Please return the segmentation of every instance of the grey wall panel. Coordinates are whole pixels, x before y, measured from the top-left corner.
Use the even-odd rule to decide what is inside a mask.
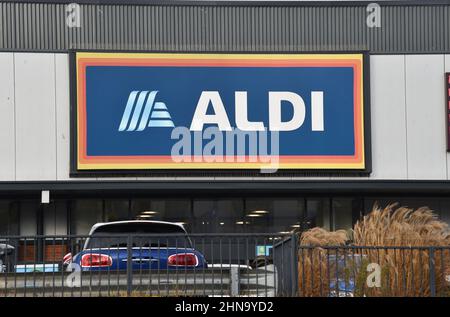
[[[370,178],[381,179],[403,179],[407,178],[407,156],[405,98],[405,55],[393,55],[391,56],[371,56],[371,107],[372,141],[372,161],[373,171]]]
[[[22,53],[15,53],[15,70],[16,140],[16,180],[56,180],[56,131],[55,96],[55,61],[54,54]]]
[[[0,53],[0,180],[15,180],[15,135],[14,118],[15,114],[14,103],[14,58],[13,53]]]
[[[444,59],[444,55],[408,55],[406,58],[406,103],[407,125],[408,179],[446,179],[447,169],[445,125],[445,113],[443,108],[444,84],[443,86]],[[375,130],[381,128],[375,126]]]
[[[416,5],[381,6],[381,28],[371,28],[366,25],[367,13],[365,6],[331,5],[270,6],[266,5],[229,6],[217,5],[143,5],[139,6],[127,5],[81,5],[81,28],[70,28],[66,26],[65,4],[0,3],[0,49],[48,50],[63,51],[69,49],[163,50],[190,51],[273,51],[368,50],[379,53],[395,53],[450,52],[450,5]]]
[[[70,163],[70,101],[69,68],[69,59],[67,54],[55,54],[55,103],[56,125],[56,171],[58,180],[64,180],[69,179]]]

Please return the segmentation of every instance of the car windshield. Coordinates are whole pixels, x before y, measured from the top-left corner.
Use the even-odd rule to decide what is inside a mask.
[[[132,247],[145,248],[151,247],[156,248],[174,247],[183,248],[191,248],[192,244],[185,230],[181,227],[175,224],[157,223],[122,223],[108,224],[100,226],[92,233],[90,238],[86,242],[85,249],[102,248],[127,248],[128,235],[131,235],[132,243]]]

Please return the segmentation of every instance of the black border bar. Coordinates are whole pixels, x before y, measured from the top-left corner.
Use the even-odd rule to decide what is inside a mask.
[[[127,181],[123,180],[111,181],[98,180],[88,181],[28,181],[0,182],[0,195],[27,195],[40,196],[42,190],[49,190],[51,197],[58,195],[70,196],[113,195],[118,198],[143,195],[147,197],[154,196],[169,196],[173,198],[186,195],[207,196],[213,195],[218,196],[241,196],[249,195],[265,197],[272,196],[282,196],[315,195],[325,196],[334,195],[368,195],[437,196],[450,195],[450,181],[446,180],[244,180],[240,181],[234,180],[181,180],[139,181]]]

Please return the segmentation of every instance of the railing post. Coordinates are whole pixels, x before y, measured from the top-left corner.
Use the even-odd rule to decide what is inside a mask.
[[[431,247],[429,249],[429,267],[430,293],[431,297],[435,297],[436,295],[436,289],[435,270],[435,264],[434,253],[434,249],[435,248]]]
[[[236,297],[239,296],[239,287],[240,289],[239,280],[240,279],[239,272],[239,267],[231,267],[230,270],[230,284],[231,292],[230,296],[232,297]]]
[[[298,286],[298,244],[297,237],[296,233],[293,233],[291,237],[291,276],[292,280],[291,281],[291,296],[297,296]]]
[[[131,295],[132,287],[132,249],[132,236],[128,234],[127,239],[127,286],[127,295],[128,297]]]

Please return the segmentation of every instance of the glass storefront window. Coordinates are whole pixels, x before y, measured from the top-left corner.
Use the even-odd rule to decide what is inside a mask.
[[[247,232],[257,232],[286,233],[294,230],[298,230],[304,226],[305,216],[305,199],[260,198],[250,198],[245,201],[246,207],[245,215],[242,219],[246,224]]]
[[[306,224],[305,229],[307,228],[320,227],[330,231],[331,224],[330,199],[326,198],[315,198],[313,199],[307,199],[307,211]]]
[[[353,198],[341,198],[339,199],[332,199],[332,217],[333,223],[332,230],[341,230],[339,229],[347,230],[351,229],[353,225],[352,221],[353,207]]]
[[[66,201],[57,201],[50,204],[43,205],[43,215],[44,219],[43,234],[46,235],[67,235],[67,205]]]
[[[130,219],[151,220],[174,222],[183,224],[190,233],[193,221],[191,210],[191,201],[188,199],[137,199],[131,201],[131,215]]]
[[[71,233],[79,235],[87,235],[94,224],[103,221],[103,201],[99,200],[91,199],[83,200],[74,200],[72,204],[72,208],[70,213],[70,217]]]
[[[438,214],[440,219],[450,225],[450,199],[445,198],[447,199],[442,199],[440,205],[440,209]],[[450,232],[450,228],[449,226],[449,230]]]
[[[19,217],[18,206],[19,206],[18,202],[15,202],[7,200],[0,200],[0,235],[15,235],[19,234]]]
[[[298,231],[318,226],[329,230],[350,229],[361,214],[369,213],[375,201],[382,207],[394,202],[399,202],[400,206],[407,206],[413,208],[428,206],[445,222],[450,223],[450,199],[443,197],[313,197],[298,198],[277,197],[232,197],[209,199],[204,198],[182,199],[151,198],[127,199],[95,199],[57,200],[42,206],[39,201],[31,200],[13,201],[0,199],[0,235],[64,235],[68,234],[87,235],[93,224],[100,222],[133,219],[144,219],[183,223],[189,233],[270,233]]]
[[[243,199],[231,198],[229,199],[204,200],[200,199],[193,201],[193,219],[195,224],[193,228],[194,232],[203,233],[211,233],[215,232],[220,233],[233,233],[246,232],[246,227],[244,223],[242,223],[243,213]]]
[[[104,209],[105,214],[105,218],[104,221],[107,222],[119,221],[128,220],[130,219],[129,211],[130,207],[129,208],[130,203],[129,200],[105,200],[104,204],[105,210]]]
[[[24,201],[20,203],[20,222],[19,231],[20,235],[25,236],[32,236],[37,235],[38,223],[38,217],[37,215],[39,206],[38,202],[30,201]]]

